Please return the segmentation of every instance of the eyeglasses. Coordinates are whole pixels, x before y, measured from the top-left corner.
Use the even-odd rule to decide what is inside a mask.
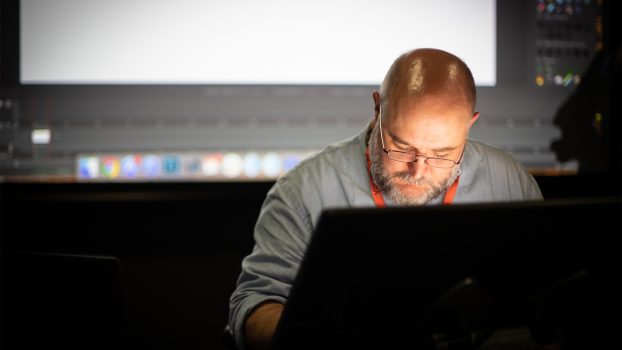
[[[387,155],[390,159],[395,161],[407,163],[415,162],[418,158],[423,158],[426,165],[437,168],[451,168],[456,165],[460,164],[462,158],[466,147],[466,140],[462,151],[458,161],[455,161],[450,159],[434,157],[429,157],[409,152],[385,149],[382,127],[382,110],[380,107],[379,116],[380,134],[382,145],[382,149]]]

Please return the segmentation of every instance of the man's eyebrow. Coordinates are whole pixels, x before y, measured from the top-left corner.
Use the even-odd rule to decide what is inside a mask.
[[[416,148],[396,135],[395,135],[389,131],[387,131],[387,132],[392,139],[392,140],[401,144],[412,148]]]
[[[387,132],[392,139],[394,141],[403,145],[407,146],[416,150],[417,149],[416,147],[411,145],[396,135],[395,135],[389,131],[387,131]],[[449,147],[434,148],[430,150],[437,153],[440,152],[444,152],[451,151],[457,148],[458,147],[453,147],[449,146]]]

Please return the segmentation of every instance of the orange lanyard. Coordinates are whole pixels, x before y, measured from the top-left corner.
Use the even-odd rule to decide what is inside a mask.
[[[380,190],[374,182],[371,173],[371,162],[369,154],[369,147],[366,150],[366,156],[368,173],[370,181],[370,186],[373,199],[377,207],[385,207],[386,205],[384,199]],[[448,205],[452,203],[458,186],[459,180],[459,175],[454,182],[447,191],[444,198],[443,203],[444,205]]]

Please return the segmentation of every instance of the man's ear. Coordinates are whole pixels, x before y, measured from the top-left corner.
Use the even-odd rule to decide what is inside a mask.
[[[470,129],[475,122],[478,118],[480,114],[479,112],[474,112],[474,113],[469,122],[468,128]]]
[[[381,101],[380,95],[378,90],[374,90],[372,93],[372,95],[374,103],[374,108],[377,114],[379,112]]]
[[[374,103],[374,115],[372,119],[372,128],[375,127],[375,124],[378,118],[380,112],[381,100],[379,92],[375,89],[372,93],[372,95]]]

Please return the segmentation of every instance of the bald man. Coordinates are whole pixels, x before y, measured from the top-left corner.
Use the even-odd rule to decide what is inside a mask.
[[[373,92],[374,114],[369,126],[359,135],[328,147],[300,164],[278,180],[268,194],[260,213],[254,232],[255,246],[252,253],[244,259],[237,287],[231,297],[229,325],[240,349],[269,349],[271,339],[318,218],[323,208],[334,207],[410,205],[432,205],[475,202],[532,200],[543,199],[537,184],[521,164],[503,151],[469,139],[469,130],[480,114],[475,112],[476,92],[473,77],[468,67],[457,57],[441,50],[420,49],[408,52],[398,57],[390,68],[379,90]]]

